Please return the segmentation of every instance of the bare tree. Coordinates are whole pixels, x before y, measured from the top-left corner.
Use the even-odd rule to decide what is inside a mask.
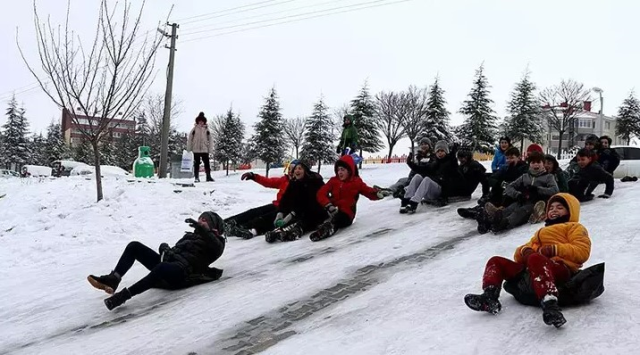
[[[120,124],[122,118],[129,117],[140,105],[141,97],[145,94],[153,80],[154,73],[155,55],[163,38],[158,34],[150,40],[140,33],[141,19],[144,7],[144,0],[136,16],[131,16],[131,1],[127,0],[120,6],[116,4],[113,8],[109,8],[107,0],[101,0],[99,9],[96,30],[88,47],[84,46],[80,37],[71,28],[70,3],[68,3],[65,24],[59,27],[52,26],[50,20],[41,20],[34,0],[34,21],[37,45],[41,70],[37,72],[26,58],[16,35],[16,40],[23,60],[47,96],[59,107],[68,111],[84,139],[90,143],[93,148],[93,153],[98,202],[103,198],[100,164],[101,156],[98,148],[102,141],[110,136],[112,130]],[[133,46],[139,36],[146,38],[140,46]]]
[[[344,116],[351,113],[349,105],[345,103],[341,106],[333,109],[333,118],[331,134],[335,137],[340,137],[343,127]]]
[[[292,119],[286,119],[284,128],[285,134],[291,144],[295,150],[295,158],[298,159],[299,157],[299,150],[304,140],[305,130],[305,119],[301,117],[299,117]]]
[[[414,151],[416,138],[424,131],[426,117],[428,113],[427,100],[427,89],[419,89],[413,85],[408,88],[408,90],[399,94],[399,103],[398,112],[401,124],[407,137],[411,140],[411,151]]]
[[[563,139],[564,134],[568,131],[573,132],[577,115],[583,110],[584,102],[590,100],[589,90],[584,88],[583,84],[570,79],[568,80],[562,80],[560,84],[555,86],[544,89],[540,94],[540,100],[543,107],[543,113],[549,125],[549,130],[559,132],[557,158],[560,159]]]
[[[392,92],[381,92],[376,95],[376,117],[375,122],[376,126],[386,138],[389,149],[388,160],[392,157],[393,149],[399,140],[405,136],[405,131],[403,127],[401,118],[399,114],[399,108],[401,105],[401,100],[400,95]]]

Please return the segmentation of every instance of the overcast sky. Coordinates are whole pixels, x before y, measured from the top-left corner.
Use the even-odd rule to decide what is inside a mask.
[[[428,86],[439,75],[452,116],[452,125],[460,124],[463,118],[457,113],[471,86],[475,71],[483,61],[498,117],[505,117],[505,104],[514,85],[528,66],[539,88],[554,85],[564,78],[581,81],[588,87],[598,86],[604,90],[605,114],[615,114],[620,103],[640,81],[640,47],[636,44],[640,31],[640,1],[610,0],[515,1],[510,0],[415,0],[391,4],[399,0],[270,0],[153,0],[146,3],[143,28],[153,30],[159,21],[164,22],[171,7],[175,3],[170,19],[180,24],[173,97],[182,101],[184,113],[175,119],[180,130],[188,131],[199,111],[203,111],[210,117],[223,113],[232,105],[249,127],[253,124],[264,97],[274,84],[279,94],[284,117],[307,116],[321,94],[329,106],[337,107],[349,101],[367,79],[373,93],[383,90],[403,90],[411,84]],[[34,80],[21,59],[16,44],[16,28],[20,30],[19,40],[29,60],[37,61],[33,23],[33,9],[31,0],[2,1],[4,19],[0,24],[0,100],[4,106],[13,93],[25,106],[33,131],[43,131],[51,120],[60,121],[60,110],[33,84]],[[311,12],[363,3],[383,6],[207,38],[205,37],[246,28],[237,25]],[[84,36],[94,32],[99,0],[71,0],[73,29]],[[38,0],[41,16],[50,15],[53,24],[63,23],[67,0]],[[157,60],[158,75],[151,91],[163,94],[168,50],[161,48]],[[255,3],[264,8],[223,16],[222,10]],[[261,22],[251,26],[270,24],[274,22]],[[0,125],[7,120],[2,115]]]

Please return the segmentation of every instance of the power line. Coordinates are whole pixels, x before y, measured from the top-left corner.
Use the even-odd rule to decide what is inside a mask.
[[[391,5],[412,1],[413,0],[401,0],[397,1],[366,6],[328,13],[324,13],[306,17],[293,19],[270,24],[263,25],[240,29],[216,34],[207,36],[198,37],[182,41],[182,43],[186,43],[221,36],[242,32],[263,28],[289,23],[302,21],[304,20],[311,19],[333,15],[351,12],[367,9]],[[266,22],[280,20],[278,19],[274,19],[267,21],[259,21],[262,22]],[[281,19],[293,17],[292,16],[282,17]],[[382,1],[384,0],[381,0],[370,2],[370,3]],[[317,11],[308,14],[318,13]],[[244,24],[243,26],[250,25],[248,24]],[[301,16],[302,14],[295,16]],[[237,25],[232,27],[238,27]]]
[[[282,4],[291,2],[296,0],[268,0],[259,2],[236,7],[228,9],[204,14],[185,18],[177,20],[176,22],[181,22],[182,24],[186,24],[208,20],[213,18],[217,18],[231,15],[255,10],[263,8],[270,7]],[[186,21],[184,20],[194,19],[196,20]],[[240,11],[233,11],[238,10]]]
[[[259,14],[247,17],[242,18],[241,21],[245,21],[251,19],[270,16],[294,11],[304,9],[340,2],[344,2],[344,0],[333,0],[330,1],[297,7],[279,11],[268,13],[263,14]],[[233,19],[231,20],[218,22],[214,25],[205,25],[197,27],[191,28],[192,32],[183,33],[183,35],[188,35],[196,33],[205,32],[207,31],[199,31],[197,32],[192,30],[196,30],[214,27],[214,31],[217,26],[224,24],[231,23],[239,21],[237,19]]]

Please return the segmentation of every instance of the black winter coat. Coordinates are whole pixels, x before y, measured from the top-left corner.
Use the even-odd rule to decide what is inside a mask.
[[[599,183],[604,183],[606,186],[604,193],[608,195],[612,195],[614,188],[614,180],[613,175],[603,169],[603,167],[599,164],[594,162],[579,170],[579,172],[571,178],[571,180],[586,181],[590,183],[588,189],[586,193],[591,194],[595,188]]]
[[[617,152],[613,149],[602,149],[597,153],[599,154],[598,161],[604,170],[611,174],[613,174],[616,169],[619,165],[621,159]]]
[[[431,162],[423,166],[420,166],[414,163],[408,163],[412,170],[424,177],[429,177],[441,187],[441,197],[448,197],[455,196],[455,192],[456,186],[460,186],[464,182],[462,175],[458,170],[458,163],[454,149],[444,157],[442,158],[436,158]]]
[[[470,160],[466,164],[458,166],[458,170],[462,178],[458,185],[454,187],[454,196],[470,196],[475,190],[479,184],[482,184],[482,195],[485,196],[489,195],[490,187],[486,172],[486,168],[480,163],[474,160]]]
[[[207,267],[221,256],[225,247],[225,239],[212,232],[198,228],[193,232],[187,232],[175,245],[175,246],[164,251],[164,257],[162,261],[179,264],[185,271],[185,277],[194,274],[209,273],[209,268]]]
[[[431,152],[425,154],[419,149],[415,156],[416,157],[410,156],[407,163],[411,170],[408,177],[409,181],[417,174],[416,170],[412,167],[416,166],[419,167],[423,167],[427,166],[435,161],[435,155]]]
[[[284,215],[294,212],[297,220],[301,221],[305,231],[314,229],[328,218],[328,216],[323,206],[320,205],[316,197],[317,193],[324,184],[322,176],[316,173],[307,170],[304,179],[300,180],[291,179],[282,197],[277,210]]]

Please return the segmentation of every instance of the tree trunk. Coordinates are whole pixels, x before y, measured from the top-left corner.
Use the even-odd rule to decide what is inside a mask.
[[[361,147],[360,152],[359,150],[361,160],[358,168],[361,169],[362,169],[362,165],[364,160],[363,157],[363,151]]]
[[[557,159],[560,160],[561,158],[561,152],[563,137],[564,131],[559,131],[559,141],[558,146]]]
[[[318,174],[320,174],[321,164],[321,160],[319,160],[318,163],[318,172],[317,170]]]
[[[268,162],[266,162],[266,171],[265,175],[268,179],[269,175],[269,169],[270,163]]]
[[[296,159],[299,159],[299,145],[296,145],[295,148],[296,155]]]
[[[521,145],[520,150],[521,154],[524,153],[524,136],[521,140]]]
[[[226,160],[226,176],[230,175],[229,174],[229,160]]]
[[[103,198],[102,179],[101,175],[100,158],[100,154],[97,140],[93,140],[91,143],[93,149],[94,157],[94,165],[95,171],[94,173],[96,182],[97,194],[97,202],[101,201]]]
[[[395,143],[389,143],[389,152],[388,156],[387,163],[390,163],[391,162],[392,152],[395,145]]]
[[[411,140],[411,152],[412,154],[415,150],[413,149],[415,149],[415,145],[414,140]]]
[[[627,142],[626,145],[630,145],[630,138],[631,137],[627,138]]]

